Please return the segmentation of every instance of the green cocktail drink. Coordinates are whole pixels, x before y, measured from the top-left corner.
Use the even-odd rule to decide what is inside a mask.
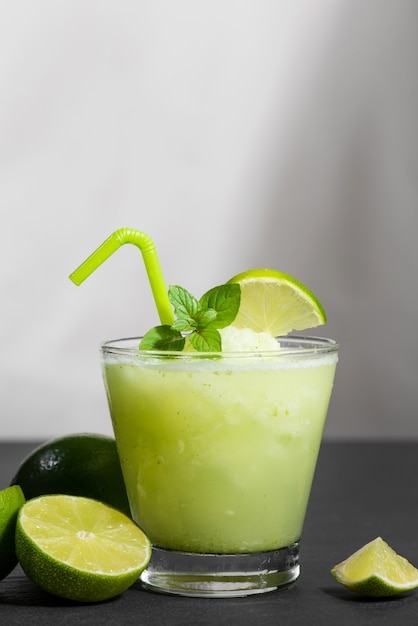
[[[78,286],[124,243],[135,245],[141,250],[161,324],[151,329],[141,338],[108,342],[102,345],[103,371],[115,436],[133,518],[153,542],[153,556],[141,579],[146,587],[168,593],[204,596],[238,596],[269,591],[294,581],[299,576],[299,544],[335,372],[339,347],[333,340],[287,336],[291,331],[313,328],[326,322],[326,313],[320,301],[307,287],[288,274],[265,268],[246,271],[204,293],[199,300],[177,284],[166,289],[153,242],[144,232],[124,228],[114,232],[69,276]]]
[[[152,352],[138,350],[138,339],[109,342],[103,346],[103,368],[113,426],[133,517],[150,538],[157,550],[167,551],[164,561],[175,552],[226,555],[275,553],[281,562],[291,555],[291,568],[274,565],[275,574],[266,575],[265,590],[293,580],[298,574],[297,547],[301,534],[332,387],[337,359],[337,345],[330,340],[287,337],[280,339],[280,348],[275,352],[222,354]],[[205,572],[195,573],[191,586],[185,579],[191,576],[176,574],[170,564],[171,578],[164,574],[164,581],[144,578],[151,586],[184,593],[203,593],[195,578],[201,579]],[[229,579],[223,591],[218,585],[215,595],[237,595],[258,591],[253,582],[232,583]],[[209,595],[215,594],[205,579],[204,586]]]

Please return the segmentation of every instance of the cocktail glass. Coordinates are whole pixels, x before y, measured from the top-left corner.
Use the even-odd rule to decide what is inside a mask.
[[[295,581],[299,574],[299,544],[333,384],[339,345],[331,339],[288,336],[277,339],[277,351],[257,353],[217,353],[150,351],[138,350],[139,338],[110,341],[102,345],[102,366],[112,422],[133,518],[153,542],[153,556],[141,579],[145,587],[162,592],[191,596],[228,597],[267,592]]]

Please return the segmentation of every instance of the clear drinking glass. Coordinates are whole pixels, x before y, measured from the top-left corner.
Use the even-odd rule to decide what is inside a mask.
[[[193,596],[231,597],[267,592],[292,582],[299,576],[299,544],[334,378],[339,345],[331,339],[287,336],[279,339],[277,351],[258,353],[218,353],[138,351],[140,338],[115,340],[102,344],[102,367],[113,426],[133,518],[153,542],[153,556],[141,579],[145,587],[162,592]]]

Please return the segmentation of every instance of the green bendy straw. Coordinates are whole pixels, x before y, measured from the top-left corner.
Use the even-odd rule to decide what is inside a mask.
[[[161,324],[171,325],[174,321],[174,316],[172,311],[154,243],[152,239],[144,232],[127,228],[121,228],[111,234],[69,277],[78,286],[118,249],[123,245],[127,243],[135,245],[141,250],[148,277],[157,309],[160,318]]]

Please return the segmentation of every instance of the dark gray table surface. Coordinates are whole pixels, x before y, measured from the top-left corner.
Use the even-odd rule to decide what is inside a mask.
[[[161,595],[144,591],[136,584],[120,596],[110,601],[93,605],[81,605],[56,598],[44,592],[27,579],[19,567],[0,583],[0,623],[9,625],[56,623],[61,625],[74,624],[129,625],[218,625],[275,624],[316,626],[346,625],[418,624],[418,591],[393,599],[369,600],[353,594],[334,581],[329,571],[332,566],[369,541],[380,535],[399,553],[418,566],[418,494],[415,486],[418,469],[418,442],[324,442],[320,454],[301,545],[301,577],[289,589],[251,597],[234,599],[195,599]],[[0,443],[0,489],[7,486],[21,460],[35,443]]]

